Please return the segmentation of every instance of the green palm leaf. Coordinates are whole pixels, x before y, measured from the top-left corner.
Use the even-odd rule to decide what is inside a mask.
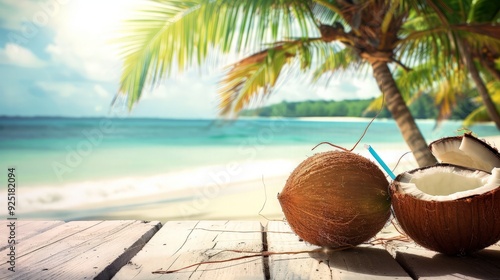
[[[246,49],[258,49],[266,40],[273,41],[282,38],[298,36],[309,36],[311,32],[317,32],[308,1],[291,0],[269,1],[263,1],[195,0],[191,1],[169,0],[157,0],[148,2],[144,10],[137,14],[136,18],[127,22],[125,26],[127,35],[116,41],[121,44],[124,63],[118,94],[127,94],[129,109],[138,101],[144,89],[145,84],[149,82],[154,85],[160,80],[170,75],[176,71],[182,71],[191,66],[200,65],[205,61],[209,53],[216,50],[223,53],[231,51],[239,52]]]
[[[462,124],[466,127],[469,127],[475,124],[475,123],[492,121],[488,114],[484,105],[481,105],[467,116]],[[487,85],[488,90],[491,94],[493,102],[495,103],[497,108],[500,109],[500,81],[496,80],[491,80]],[[480,96],[473,99],[477,103],[481,102]]]
[[[486,122],[490,121],[490,119],[486,110],[484,106],[479,108],[478,108],[471,113],[464,119],[463,124],[464,127],[470,127],[475,123]]]
[[[313,81],[317,81],[326,74],[337,75],[350,69],[357,68],[361,66],[364,62],[355,52],[352,48],[343,48],[343,49],[332,47],[322,49],[320,56],[318,60],[323,62],[313,71]]]
[[[367,107],[364,111],[363,114],[366,115],[367,113],[374,112],[379,112],[384,104],[384,99],[382,95],[373,100]]]
[[[325,44],[318,39],[305,40],[300,39],[291,41],[286,41],[280,42],[267,49],[243,59],[229,67],[225,76],[220,84],[219,93],[221,100],[219,107],[221,114],[226,115],[235,114],[250,103],[255,99],[263,99],[269,94],[275,86],[280,76],[284,76],[283,70],[288,66],[288,71],[290,74],[293,68],[289,66],[294,62],[298,63],[300,69],[305,70],[309,69],[314,57],[320,53],[321,46]]]

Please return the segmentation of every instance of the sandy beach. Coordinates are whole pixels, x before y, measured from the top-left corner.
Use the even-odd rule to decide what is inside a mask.
[[[273,220],[283,220],[283,215],[279,203],[276,198],[278,193],[282,191],[289,174],[295,168],[291,165],[283,170],[281,175],[241,180],[224,184],[208,184],[204,187],[193,189],[184,189],[113,201],[105,201],[74,208],[70,210],[75,215],[82,213],[82,219],[92,219],[95,212],[95,218],[104,219],[129,219],[166,221],[171,220],[256,220],[264,222],[268,219]],[[400,157],[405,152],[400,148],[395,150],[388,147],[378,147],[380,156],[385,159],[389,167],[394,167]],[[412,155],[405,155],[395,171],[396,174],[417,167]],[[486,141],[496,147],[500,146],[500,136],[486,137]],[[358,153],[374,161],[364,149],[359,148]],[[107,215],[98,214],[105,212],[114,214]],[[330,147],[323,147],[327,151]],[[39,215],[44,216],[43,211]]]

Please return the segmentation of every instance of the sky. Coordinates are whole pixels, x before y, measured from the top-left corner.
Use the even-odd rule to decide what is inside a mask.
[[[124,20],[131,17],[131,13],[141,7],[141,0],[0,0],[0,115],[17,116],[44,116],[99,117],[110,116],[110,104],[118,89],[122,62],[116,47],[111,41]],[[221,65],[210,71],[201,71],[193,69],[162,81],[154,88],[148,87],[139,103],[129,113],[124,107],[122,114],[131,117],[184,118],[216,118],[218,113],[217,85],[225,65]],[[349,75],[331,79],[328,85],[311,85],[302,79],[294,79],[283,82],[266,101],[264,105],[287,101],[320,100],[337,100],[374,97],[380,94],[373,77],[359,78]]]

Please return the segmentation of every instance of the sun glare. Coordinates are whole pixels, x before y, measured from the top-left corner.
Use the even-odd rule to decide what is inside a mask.
[[[104,1],[100,0],[81,0],[79,1],[73,1],[68,4],[66,17],[63,20],[63,24],[66,24],[68,29],[72,30],[75,32],[98,35],[102,35],[111,32],[116,32],[119,28],[121,21],[127,18],[131,12],[140,2],[137,0],[108,0]]]

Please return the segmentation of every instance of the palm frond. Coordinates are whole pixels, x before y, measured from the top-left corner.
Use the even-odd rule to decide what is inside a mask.
[[[271,93],[286,66],[291,64],[294,60],[299,62],[301,70],[308,69],[312,62],[313,52],[313,42],[319,39],[312,39],[308,41],[298,40],[280,42],[269,48],[245,58],[229,67],[225,76],[220,84],[219,93],[220,99],[219,108],[222,115],[233,115],[239,112],[253,100],[258,99],[262,99]]]
[[[493,39],[499,40],[500,38],[500,26],[496,25],[492,25],[491,23],[479,23],[477,24],[459,24],[451,26],[452,30],[469,32],[467,33],[472,34],[474,34],[481,35],[489,37]]]
[[[418,95],[423,92],[429,92],[434,87],[436,79],[441,73],[438,67],[433,67],[433,63],[422,63],[410,71],[406,71],[400,70],[395,73],[394,77],[402,95],[405,100],[411,100],[414,96]]]
[[[331,24],[335,21],[337,21],[345,23],[345,18],[343,18],[342,10],[338,6],[334,4],[330,1],[320,0],[315,0],[312,7],[312,11],[314,15],[317,20],[324,23]]]
[[[464,120],[464,126],[469,127],[476,123],[492,121],[488,114],[484,105],[482,105],[468,115]],[[493,80],[487,83],[488,90],[491,94],[492,100],[498,109],[500,109],[500,81]],[[481,103],[482,99],[478,96],[474,98],[476,103]]]
[[[492,78],[487,84],[487,88],[490,93],[491,93],[493,100],[500,103],[500,81]]]
[[[440,18],[442,24],[446,26],[458,23],[464,22],[468,16],[470,9],[471,11],[472,1],[468,0],[448,0],[434,1],[428,0],[427,2],[433,12],[437,12],[437,14]]]
[[[438,89],[435,93],[435,103],[439,109],[438,114],[437,121],[439,122],[443,120],[448,118],[452,113],[452,109],[456,104],[456,97],[457,93],[454,90],[453,85],[447,80],[442,82],[438,85]]]
[[[292,0],[266,1],[194,0],[189,1],[173,0],[157,0],[146,2],[144,10],[140,11],[135,18],[126,22],[124,27],[126,31],[124,36],[116,41],[121,47],[124,63],[118,94],[127,94],[129,109],[138,101],[143,91],[146,82],[150,81],[153,86],[160,80],[176,71],[182,71],[189,67],[198,66],[205,61],[209,53],[215,49],[225,53],[230,51],[239,52],[248,49],[260,48],[265,40],[274,41],[288,37],[307,37],[314,33],[318,33],[308,1]]]
[[[374,99],[367,107],[363,112],[363,115],[365,115],[368,113],[375,112],[379,112],[384,104],[383,95],[380,95],[380,96]]]
[[[467,22],[494,22],[496,18],[500,15],[500,1],[482,0],[474,1],[467,18]]]
[[[497,11],[500,4],[482,3],[483,1],[444,0],[438,1],[427,1],[429,7],[425,13],[421,13],[411,18],[404,23],[401,34],[402,38],[398,43],[399,58],[405,60],[408,65],[414,65],[429,57],[438,62],[439,56],[443,56],[448,57],[453,60],[459,60],[460,53],[455,45],[455,40],[467,40],[472,47],[479,49],[485,47],[497,51],[500,43],[500,26],[492,24],[492,13],[483,14],[485,5]],[[441,59],[440,62],[447,62],[442,66],[450,66],[450,60],[446,61]],[[419,53],[423,55],[419,59]],[[470,16],[473,12],[474,16]]]
[[[389,28],[392,22],[396,11],[401,3],[399,2],[401,1],[393,1],[392,5],[390,5],[388,11],[386,12],[384,17],[382,21],[381,28],[381,33],[383,34],[387,34],[389,30]]]
[[[361,66],[364,63],[356,52],[352,49],[348,47],[341,49],[331,46],[331,47],[322,49],[320,56],[320,60],[322,63],[314,70],[313,75],[313,81],[317,81],[323,76],[328,74],[332,75],[334,74],[336,75],[346,71],[349,69]]]
[[[442,16],[430,9],[425,7],[411,11],[409,18],[403,24],[399,34],[400,38],[394,47],[399,59],[411,67],[430,61],[437,61],[444,63],[443,68],[450,64],[452,60],[458,59],[458,55],[448,35],[449,29],[447,26],[442,24]]]
[[[490,119],[487,112],[485,107],[481,106],[475,110],[466,117],[463,122],[463,126],[466,127],[471,127],[473,124],[482,122],[486,122],[490,121]]]

